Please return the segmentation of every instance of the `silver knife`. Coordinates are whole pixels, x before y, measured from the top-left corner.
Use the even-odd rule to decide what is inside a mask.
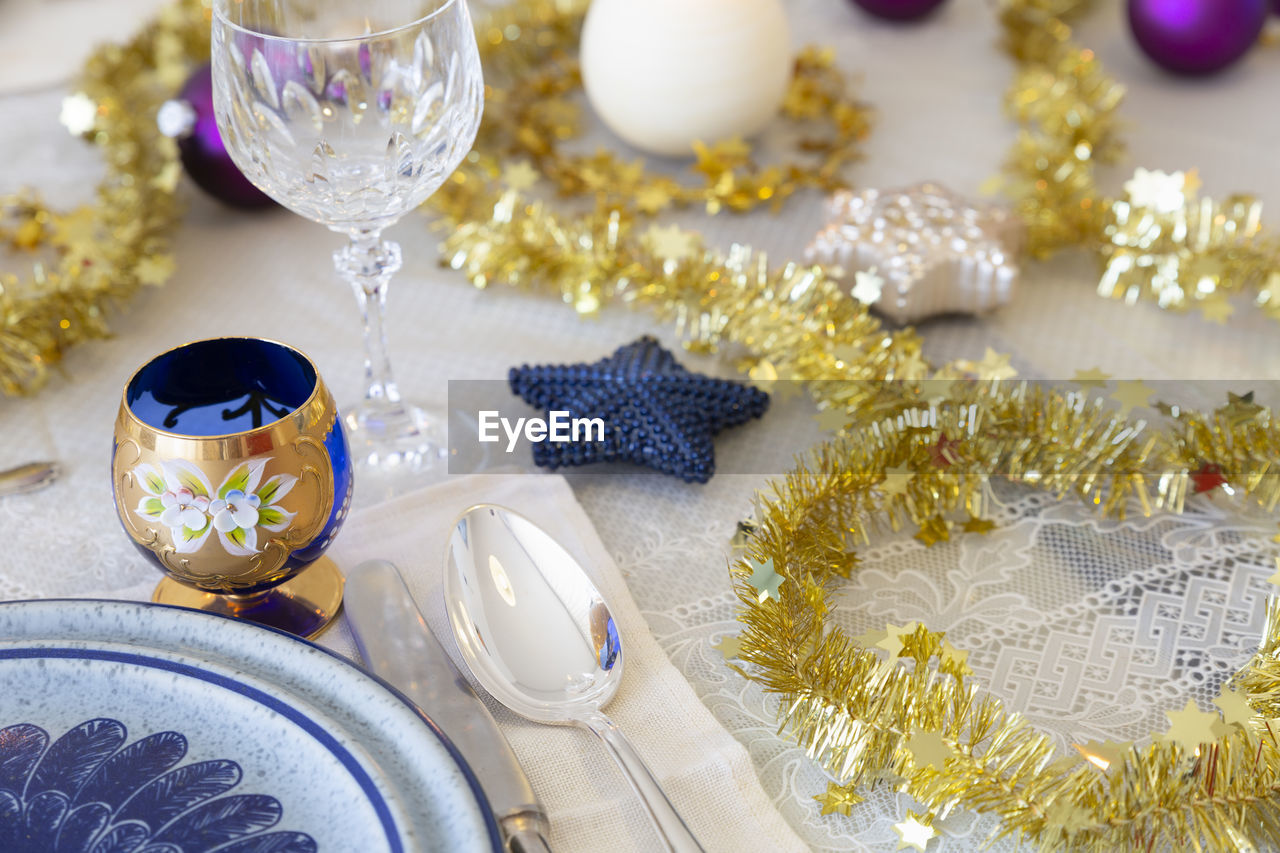
[[[510,853],[551,853],[546,838],[549,832],[548,819],[516,757],[489,712],[427,626],[394,564],[383,560],[369,560],[357,566],[347,574],[344,598],[344,609],[361,656],[369,668],[403,692],[443,729],[473,770],[487,796]]]

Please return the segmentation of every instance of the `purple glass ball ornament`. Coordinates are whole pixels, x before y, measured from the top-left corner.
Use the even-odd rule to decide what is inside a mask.
[[[1131,30],[1139,46],[1153,61],[1171,72],[1188,75],[1206,75],[1222,70],[1240,59],[1258,39],[1268,12],[1269,0],[1128,0],[1128,16]]]
[[[184,85],[177,98],[165,104],[157,118],[162,133],[176,138],[182,163],[187,173],[198,186],[210,195],[229,205],[246,208],[258,208],[273,205],[274,201],[250,182],[235,165],[225,147],[217,127],[213,105],[211,71],[207,63],[195,70]]]
[[[946,0],[852,0],[855,4],[870,14],[882,19],[903,21],[919,19],[929,14]]]

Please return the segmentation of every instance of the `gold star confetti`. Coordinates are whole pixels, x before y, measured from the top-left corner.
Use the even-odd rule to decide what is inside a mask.
[[[1010,355],[996,353],[993,349],[987,348],[982,360],[974,365],[974,372],[982,379],[1008,379],[1016,376],[1017,372],[1009,363]]]
[[[53,229],[58,240],[74,248],[88,244],[95,240],[98,230],[98,221],[92,208],[83,206],[68,214],[52,218]]]
[[[540,175],[528,160],[521,160],[507,164],[503,169],[501,180],[507,187],[518,192],[523,192],[534,186],[540,179]]]
[[[877,303],[881,297],[885,280],[877,272],[874,267],[869,270],[854,272],[855,283],[851,291],[853,298],[866,305],[872,305]]]
[[[837,813],[847,816],[851,814],[851,810],[853,806],[863,802],[863,798],[855,793],[852,786],[842,786],[834,782],[828,782],[826,790],[823,794],[816,795],[812,798],[821,803],[821,816]]]
[[[911,353],[904,358],[895,372],[898,378],[908,380],[923,379],[929,373],[929,364],[917,353]]]
[[[853,570],[859,564],[860,559],[856,553],[851,552],[847,552],[831,561],[831,569],[836,575],[845,579],[850,579]]]
[[[1179,743],[1189,752],[1197,750],[1202,744],[1209,743],[1217,739],[1221,726],[1221,721],[1216,713],[1200,711],[1193,700],[1188,699],[1182,711],[1171,711],[1165,712],[1171,723],[1170,731],[1163,738]]]
[[[952,397],[956,390],[957,380],[953,379],[932,378],[924,380],[920,383],[922,395],[926,402],[937,403]]]
[[[1117,767],[1123,764],[1125,756],[1132,746],[1131,742],[1109,741],[1089,741],[1082,745],[1074,744],[1075,749],[1090,763],[1104,772],[1108,772],[1113,767]]]
[[[1149,400],[1155,391],[1140,380],[1122,380],[1117,383],[1117,389],[1109,397],[1120,403],[1120,414],[1125,417],[1135,408],[1148,406]]]
[[[32,250],[39,246],[44,238],[44,229],[39,221],[33,218],[25,221],[15,229],[12,239],[13,245],[17,248],[25,250]]]
[[[646,214],[653,214],[662,210],[671,204],[672,199],[670,190],[658,184],[651,184],[643,187],[636,194],[635,198],[637,207]]]
[[[964,532],[985,535],[996,527],[995,523],[990,520],[980,518],[970,515],[968,519],[963,523],[962,528]]]
[[[726,173],[747,164],[751,151],[750,147],[739,135],[708,146],[700,141],[694,142],[693,148],[697,158],[694,169],[714,180]]]
[[[901,822],[894,824],[894,829],[900,839],[896,848],[898,850],[910,847],[921,853],[925,853],[929,841],[938,835],[937,831],[930,825],[931,818],[912,812],[908,812],[907,817]]]
[[[918,767],[930,766],[941,770],[945,769],[947,759],[952,755],[952,750],[940,732],[916,730],[906,741],[906,745]]]
[[[873,629],[863,634],[852,638],[855,643],[864,648],[876,648],[887,636],[887,632],[883,629]],[[897,648],[901,649],[901,643],[899,643]]]
[[[1228,391],[1228,404],[1215,410],[1215,414],[1223,415],[1233,427],[1255,419],[1266,408],[1254,402],[1254,392],[1250,391],[1242,395],[1238,395]]]
[[[885,469],[885,478],[881,483],[879,487],[886,496],[900,495],[906,493],[909,484],[915,473],[910,468],[904,465],[900,465]]]
[[[904,639],[915,633],[918,623],[913,621],[902,626],[891,624],[886,625],[884,637],[874,645],[889,652],[890,660],[896,659],[902,654],[904,646]]]
[[[1244,694],[1230,689],[1224,684],[1220,692],[1213,702],[1221,711],[1223,721],[1229,725],[1245,726],[1257,715]]]
[[[939,542],[949,540],[949,523],[940,515],[936,515],[921,523],[920,527],[914,538],[921,542],[927,547],[931,547]]]
[[[1017,375],[1016,371],[1009,363],[1010,356],[1006,354],[999,354],[989,347],[985,349],[984,357],[978,361],[961,359],[955,362],[956,367],[967,374],[984,380],[1012,378]]]
[[[725,634],[717,641],[712,643],[711,646],[719,651],[725,660],[740,657],[742,642],[740,636],[736,634]]]
[[[1102,371],[1096,367],[1085,370],[1076,370],[1071,380],[1083,388],[1102,388],[1111,377],[1110,375]]]
[[[752,384],[781,401],[800,394],[799,383],[781,377],[772,362],[766,359],[759,359],[747,372],[748,377],[752,380]]]
[[[175,264],[172,255],[157,255],[143,258],[134,268],[134,273],[140,282],[146,285],[153,286],[163,285],[173,274],[175,270]]]
[[[663,261],[679,261],[693,256],[697,245],[697,235],[693,232],[682,230],[678,225],[661,226],[651,225],[645,235],[646,241],[654,255]]]
[[[762,562],[748,559],[748,563],[752,566],[752,573],[747,582],[758,591],[758,601],[762,602],[771,596],[777,600],[779,587],[785,579],[775,571],[773,557]]]
[[[64,98],[61,105],[59,120],[68,130],[72,134],[77,136],[86,134],[95,128],[97,117],[97,105],[89,96],[82,92],[78,92]]]
[[[949,642],[944,641],[939,664],[939,670],[960,679],[973,675],[973,670],[967,665],[968,650],[961,651],[952,646]]]
[[[1267,582],[1280,587],[1280,559],[1277,560],[1277,571],[1267,578]],[[1280,534],[1277,534],[1277,536],[1273,537],[1273,541],[1280,538]]]

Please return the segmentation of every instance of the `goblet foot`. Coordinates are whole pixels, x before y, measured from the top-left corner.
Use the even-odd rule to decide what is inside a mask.
[[[442,477],[446,473],[448,452],[446,436],[441,419],[421,408],[400,402],[390,404],[365,402],[347,411],[345,422],[352,455],[360,474],[373,474],[375,479],[415,481],[420,484]],[[361,481],[362,492],[367,481]]]
[[[268,590],[244,596],[212,594],[184,585],[168,577],[162,579],[153,592],[152,600],[157,603],[180,606],[230,616],[281,630],[308,639],[315,639],[332,623],[341,608],[344,578],[334,562],[326,557],[321,557],[290,580]]]

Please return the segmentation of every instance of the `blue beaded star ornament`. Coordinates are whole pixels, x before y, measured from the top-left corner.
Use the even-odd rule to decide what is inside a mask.
[[[646,336],[615,351],[611,356],[591,364],[524,366],[509,371],[510,389],[528,403],[547,412],[568,412],[569,418],[600,418],[605,426],[602,440],[590,434],[571,442],[540,441],[532,444],[535,464],[552,469],[603,462],[633,462],[688,481],[706,483],[714,472],[714,435],[723,429],[760,417],[768,407],[768,394],[738,382],[713,378],[690,372],[653,338]]]

